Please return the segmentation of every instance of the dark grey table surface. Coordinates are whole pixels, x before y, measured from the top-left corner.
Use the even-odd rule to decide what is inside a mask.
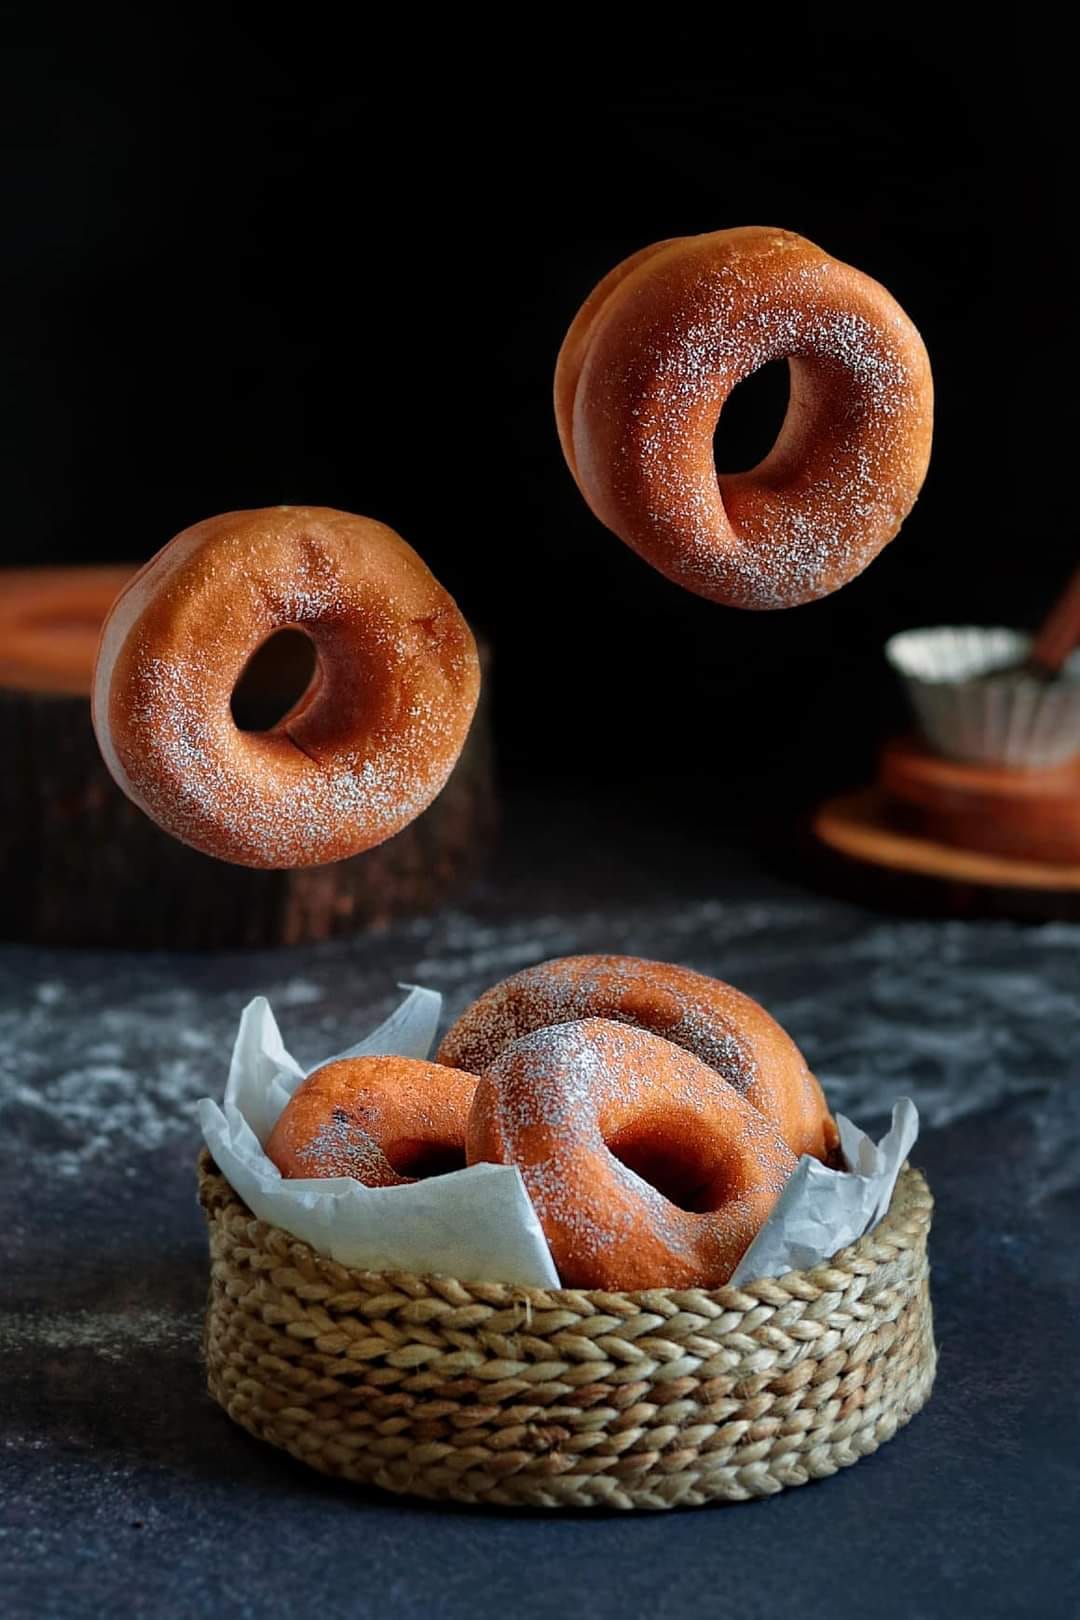
[[[626,800],[608,813],[566,806],[533,818],[507,844],[490,878],[459,908],[355,942],[267,954],[206,957],[0,949],[0,1106],[5,1171],[0,1179],[2,1445],[0,1449],[0,1609],[9,1616],[152,1615],[594,1616],[1029,1616],[1080,1614],[1080,1402],[1077,1395],[1080,1177],[1080,926],[892,919],[817,895],[699,839],[636,825]],[[879,1126],[896,1095],[912,1095],[924,1120],[914,1159],[927,1173],[938,1201],[931,1247],[940,1372],[930,1406],[880,1452],[829,1480],[751,1504],[652,1516],[553,1516],[437,1509],[362,1493],[320,1478],[237,1430],[205,1396],[197,1346],[208,1267],[194,1191],[195,1098],[220,1092],[237,1015],[252,993],[266,992],[298,1057],[314,1063],[387,1014],[403,979],[441,989],[448,1020],[479,990],[518,967],[549,956],[597,948],[673,959],[729,979],[764,1001],[801,1043],[836,1105],[868,1127]]]

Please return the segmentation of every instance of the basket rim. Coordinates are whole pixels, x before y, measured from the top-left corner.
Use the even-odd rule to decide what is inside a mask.
[[[245,1222],[253,1246],[280,1250],[281,1259],[314,1271],[336,1287],[370,1289],[373,1285],[412,1292],[419,1288],[435,1291],[466,1289],[493,1302],[523,1301],[547,1309],[554,1302],[603,1310],[615,1303],[646,1308],[662,1300],[677,1305],[689,1300],[708,1300],[724,1308],[745,1309],[756,1300],[777,1303],[777,1295],[796,1296],[830,1290],[853,1271],[869,1271],[895,1260],[899,1252],[924,1246],[930,1226],[934,1200],[924,1174],[905,1161],[887,1211],[875,1228],[814,1267],[718,1288],[659,1288],[627,1291],[535,1286],[482,1279],[462,1279],[441,1274],[371,1270],[349,1266],[329,1258],[283,1228],[255,1217],[204,1146],[198,1156],[198,1197],[208,1223],[221,1216]]]

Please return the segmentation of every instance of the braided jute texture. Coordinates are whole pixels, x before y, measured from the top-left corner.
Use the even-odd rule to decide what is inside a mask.
[[[933,1199],[921,1174],[905,1167],[888,1213],[876,1230],[819,1267],[736,1287],[627,1293],[542,1289],[346,1268],[251,1214],[204,1151],[199,1165],[200,1197],[210,1229],[211,1286],[204,1342],[211,1394],[238,1424],[326,1474],[428,1498],[523,1507],[657,1509],[748,1499],[825,1477],[877,1449],[923,1406],[936,1371],[926,1253]]]

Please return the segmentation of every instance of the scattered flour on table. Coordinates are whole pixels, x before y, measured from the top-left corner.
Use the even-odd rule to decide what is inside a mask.
[[[196,1135],[193,1103],[203,1095],[221,1095],[241,1009],[250,996],[243,991],[212,991],[163,982],[163,971],[152,969],[126,993],[122,977],[98,986],[66,985],[51,978],[31,987],[12,1002],[0,1001],[0,1127],[9,1141],[16,1139],[31,1161],[61,1177],[75,1177],[113,1153],[121,1155],[133,1145],[152,1151],[171,1138]],[[265,984],[275,1006],[285,1009],[314,1007],[326,992],[309,977]]]
[[[201,1329],[200,1318],[185,1319],[170,1311],[136,1308],[120,1312],[20,1313],[0,1313],[0,1355],[7,1356],[32,1350],[45,1354],[69,1351],[89,1351],[106,1360],[122,1361],[134,1346],[184,1346],[198,1339]]]

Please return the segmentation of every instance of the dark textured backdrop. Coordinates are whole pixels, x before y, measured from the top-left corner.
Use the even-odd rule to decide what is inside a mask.
[[[1067,451],[1052,401],[1065,318],[1055,131],[1058,45],[1032,22],[1021,40],[942,31],[942,18],[854,24],[830,8],[827,25],[762,12],[736,34],[721,11],[699,31],[651,24],[638,43],[612,48],[612,32],[500,13],[482,30],[412,21],[376,40],[362,12],[349,38],[314,19],[193,26],[190,15],[72,28],[26,9],[9,63],[4,325],[6,329],[5,560],[144,558],[184,525],[222,509],[284,501],[335,504],[386,519],[414,544],[497,644],[500,742],[517,776],[613,776],[652,793],[687,775],[708,780],[716,813],[778,787],[794,802],[864,769],[874,733],[899,711],[878,652],[891,629],[941,618],[1033,622],[1077,548],[1056,463]],[[591,519],[560,460],[549,399],[555,350],[582,296],[618,258],[656,238],[752,221],[793,227],[887,283],[923,330],[935,367],[939,408],[932,474],[902,537],[862,579],[825,603],[779,615],[743,615],[689,597],[654,574]],[[768,389],[750,390],[727,426],[722,454],[734,466],[765,446],[779,405]]]

